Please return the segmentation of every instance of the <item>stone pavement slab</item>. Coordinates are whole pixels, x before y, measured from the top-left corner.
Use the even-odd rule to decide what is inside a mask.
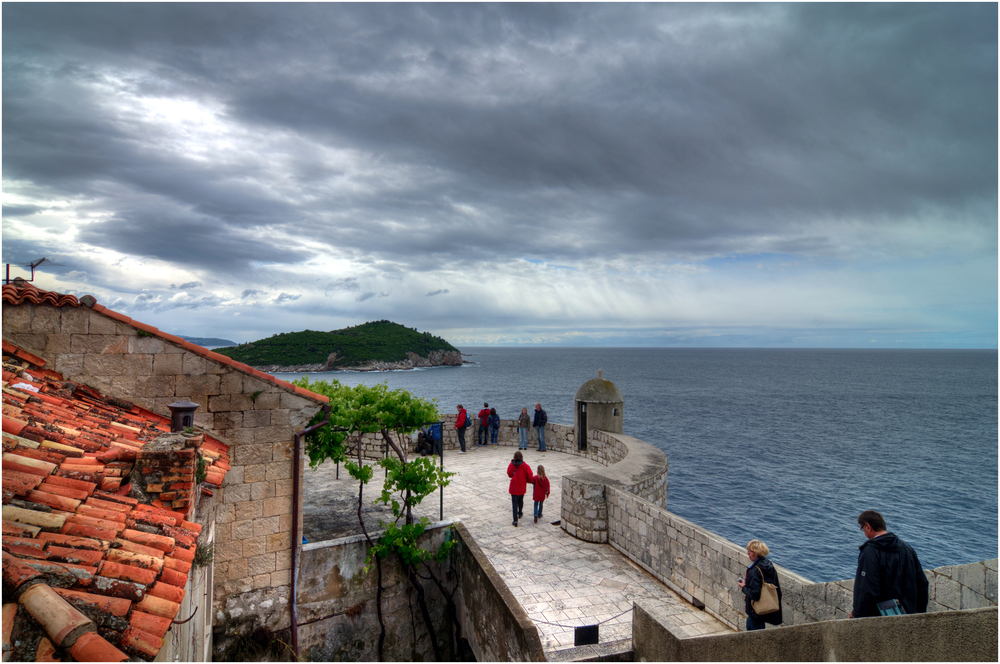
[[[463,522],[539,631],[543,646],[548,653],[574,647],[575,627],[600,623],[600,644],[631,639],[632,602],[639,599],[655,602],[658,616],[693,634],[727,633],[732,630],[702,610],[694,607],[609,545],[584,542],[573,538],[552,522],[560,520],[562,475],[601,468],[599,463],[568,454],[530,450],[523,453],[534,473],[542,463],[553,487],[538,524],[532,522],[531,486],[525,497],[524,516],[517,527],[512,526],[512,511],[506,470],[515,448],[507,446],[477,448],[470,444],[468,453],[445,452],[444,469],[458,473],[444,492],[444,518]],[[336,480],[334,464],[324,464],[316,470],[304,473],[304,534],[312,542],[359,534],[356,513],[358,486],[341,467],[340,480]],[[435,493],[414,510],[415,517],[426,516],[433,521],[442,519],[439,495]],[[380,493],[382,476],[377,468],[373,480],[365,490],[367,504]],[[369,532],[377,530],[378,511],[365,512]],[[333,510],[345,511],[340,527],[334,524]],[[381,518],[391,518],[385,509]]]

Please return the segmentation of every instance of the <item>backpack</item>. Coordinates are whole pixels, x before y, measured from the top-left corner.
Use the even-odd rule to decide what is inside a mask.
[[[466,413],[466,417],[464,422],[462,426],[460,428],[464,430],[470,427],[471,425],[471,419],[468,414],[469,413]]]
[[[498,415],[492,415],[492,413],[488,419],[489,428],[494,429],[499,429],[500,425],[500,419]]]

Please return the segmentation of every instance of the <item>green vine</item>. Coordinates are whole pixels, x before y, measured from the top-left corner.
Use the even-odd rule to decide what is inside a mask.
[[[207,478],[207,465],[204,457],[199,453],[195,477],[195,485],[199,484]]]

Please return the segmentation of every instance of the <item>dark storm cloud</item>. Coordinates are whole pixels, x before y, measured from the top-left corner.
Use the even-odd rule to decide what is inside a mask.
[[[831,254],[846,250],[834,236],[836,225],[893,225],[930,210],[943,215],[993,208],[979,223],[994,226],[997,185],[997,7],[985,4],[907,5],[444,4],[176,5],[4,4],[3,156],[5,177],[47,187],[57,196],[89,198],[109,209],[106,220],[85,227],[78,240],[128,253],[233,272],[256,262],[291,263],[307,259],[307,251],[250,237],[243,229],[286,229],[367,261],[379,256],[412,271],[489,257],[567,259],[601,253],[715,254],[733,252],[756,238],[765,250]],[[245,129],[237,160],[198,160],[172,146],[168,135],[141,135],[106,105],[114,85],[129,94],[193,99],[217,104],[224,120]],[[349,151],[375,165],[365,177],[323,160],[322,149]],[[258,136],[293,135],[281,156],[292,166],[278,171]],[[278,178],[292,195],[278,196],[263,190]],[[353,281],[326,290],[360,290]],[[830,232],[804,228],[822,221]],[[355,186],[333,187],[344,176]]]
[[[39,212],[44,209],[40,206],[30,205],[2,205],[2,214],[5,218],[29,216]]]

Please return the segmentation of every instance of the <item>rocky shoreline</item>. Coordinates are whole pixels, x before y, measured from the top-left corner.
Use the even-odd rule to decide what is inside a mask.
[[[403,370],[411,370],[417,368],[440,366],[460,366],[464,364],[472,364],[472,362],[463,360],[460,353],[456,351],[434,351],[426,358],[409,351],[406,360],[392,362],[382,361],[373,361],[351,366],[339,366],[335,364],[336,354],[331,355],[327,362],[301,365],[274,365],[254,366],[253,368],[266,373],[303,373],[341,371],[369,372]]]

